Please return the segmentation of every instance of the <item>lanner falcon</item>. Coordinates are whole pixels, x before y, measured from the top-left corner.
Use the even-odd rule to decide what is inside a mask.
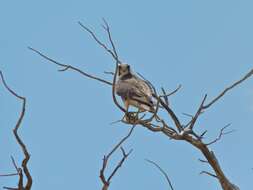
[[[148,111],[150,112],[154,112],[154,104],[152,100],[152,94],[153,92],[147,81],[143,80],[131,72],[130,65],[126,64],[119,64],[118,69],[118,80],[116,81],[115,88],[117,95],[121,96],[122,99],[124,103],[126,110],[128,111],[130,105],[131,105],[139,109],[140,112]]]

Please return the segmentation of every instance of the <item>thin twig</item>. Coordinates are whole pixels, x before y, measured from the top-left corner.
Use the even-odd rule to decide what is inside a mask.
[[[116,47],[112,39],[112,38],[109,25],[105,19],[104,18],[102,19],[105,25],[103,25],[103,27],[106,31],[110,42],[113,49],[114,54],[116,58],[116,62],[117,61],[119,60],[118,55],[116,49]]]
[[[110,49],[102,42],[98,38],[95,34],[91,29],[84,25],[79,21],[78,23],[84,30],[88,32],[97,43],[103,48],[116,60],[117,60],[117,56],[115,55],[111,49]]]
[[[17,173],[13,173],[9,174],[0,174],[0,177],[6,177],[13,176],[17,176],[19,174]]]
[[[205,174],[218,179],[218,177],[216,175],[206,171],[203,171],[199,173],[201,174]]]
[[[242,78],[234,83],[230,86],[228,87],[224,90],[216,97],[206,105],[203,106],[203,109],[207,109],[208,108],[216,102],[222,97],[229,91],[244,81],[253,75],[253,69],[251,70]]]
[[[146,161],[152,164],[157,168],[158,168],[161,173],[163,174],[167,181],[171,189],[171,190],[175,190],[174,189],[172,185],[171,180],[169,178],[167,173],[156,163],[155,162],[148,159],[145,159]]]
[[[210,142],[205,144],[206,145],[208,146],[217,142],[217,141],[221,140],[222,136],[229,134],[235,131],[236,130],[232,130],[225,132],[223,131],[231,125],[232,124],[227,124],[226,126],[221,129],[219,134],[217,138]]]
[[[205,130],[200,136],[202,139],[204,136],[207,132],[207,130]]]
[[[69,69],[70,69],[79,73],[84,76],[98,81],[108,85],[112,85],[112,83],[108,81],[95,76],[87,73],[73,66],[60,63],[61,62],[56,61],[53,59],[45,55],[39,51],[31,47],[28,47],[28,49],[38,54],[39,55],[52,63],[53,63],[61,67],[63,67],[63,69],[58,70],[61,71],[65,71]]]
[[[181,113],[184,115],[188,117],[191,117],[193,120],[194,116],[193,115],[186,113]]]
[[[19,169],[17,165],[13,156],[11,156],[11,159],[14,166],[17,172],[19,172]]]
[[[181,89],[182,85],[180,84],[175,90],[167,94],[164,89],[163,87],[162,89],[163,93],[164,94],[160,96],[163,97],[168,97],[173,95]]]
[[[200,159],[198,159],[200,162],[209,164],[210,163],[206,160]]]
[[[127,135],[119,141],[119,143],[115,145],[115,147],[111,150],[107,156],[108,159],[122,144],[131,136],[131,135],[134,130],[135,126],[136,125],[132,126],[132,127]]]
[[[113,75],[114,77],[114,72],[110,71],[104,71],[105,74]]]
[[[19,169],[13,157],[12,155],[11,157],[12,163],[16,171],[16,173],[8,174],[0,174],[0,177],[4,177],[13,176],[19,175],[20,167]]]
[[[12,187],[5,187],[4,185],[3,189],[7,189],[7,190],[21,190],[17,188],[12,188]],[[21,189],[22,190],[22,189]]]

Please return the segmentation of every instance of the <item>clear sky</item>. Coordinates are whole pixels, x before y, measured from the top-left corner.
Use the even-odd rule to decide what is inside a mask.
[[[194,113],[204,94],[208,94],[209,100],[216,95],[225,87],[241,77],[253,67],[253,28],[252,24],[253,12],[253,2],[249,0],[215,0],[211,1],[199,0],[118,1],[114,0],[101,1],[97,0],[90,1],[86,0],[62,1],[58,0],[28,1],[1,0],[0,5],[0,68],[4,73],[6,79],[11,87],[27,98],[27,111],[20,133],[31,154],[29,165],[34,181],[34,190],[56,189],[66,190],[73,189],[101,189],[101,184],[98,178],[103,156],[129,130],[128,126],[121,124],[109,125],[123,116],[115,106],[111,98],[111,91],[108,87],[72,72],[59,73],[56,67],[27,49],[28,45],[40,50],[49,56],[64,63],[73,65],[83,70],[110,79],[102,72],[114,69],[114,61],[80,27],[76,22],[80,21],[93,28],[102,39],[106,39],[106,35],[100,25],[104,16],[110,24],[121,59],[132,65],[134,70],[140,72],[157,86],[172,90],[179,84],[183,86],[181,91],[170,99],[171,106],[184,122],[187,118],[182,113]],[[143,160],[147,158],[157,162],[166,170],[177,190],[188,189],[200,190],[207,187],[214,190],[221,188],[216,180],[208,176],[198,175],[203,170],[212,170],[197,160],[203,156],[187,143],[169,140],[162,135],[138,127],[125,145],[126,150],[133,148],[133,152],[112,182],[111,189],[127,190],[132,189],[168,189],[166,182],[155,168]],[[207,141],[216,137],[220,129],[230,122],[236,132],[224,137],[223,140],[211,147],[215,152],[225,173],[232,182],[244,189],[251,189],[253,174],[252,170],[253,162],[252,144],[253,82],[252,78],[235,89],[205,113],[197,124],[198,131],[208,130]],[[22,104],[0,86],[0,173],[8,173],[14,171],[10,158],[12,154],[20,164],[22,154],[13,137],[12,132]],[[8,178],[0,178],[0,186],[15,186],[17,182],[16,176]],[[120,155],[118,153],[113,161],[117,161]]]

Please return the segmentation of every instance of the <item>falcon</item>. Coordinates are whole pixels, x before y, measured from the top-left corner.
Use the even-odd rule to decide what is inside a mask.
[[[133,106],[139,109],[140,112],[146,112],[144,111],[154,112],[154,103],[152,100],[152,95],[153,91],[147,81],[143,80],[134,74],[133,74],[131,70],[130,65],[121,63],[123,64],[118,64],[118,78],[115,84],[115,88],[116,94],[120,96],[124,102],[124,106],[128,112],[129,106]]]

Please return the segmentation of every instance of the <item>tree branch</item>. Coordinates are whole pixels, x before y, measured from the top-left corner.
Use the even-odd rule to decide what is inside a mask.
[[[19,174],[17,173],[12,173],[10,174],[0,174],[0,177],[4,177],[17,176]]]
[[[113,50],[109,49],[103,42],[101,42],[96,35],[91,29],[84,25],[80,22],[78,22],[81,27],[90,34],[95,41],[104,49],[112,56],[115,61],[115,69],[112,86],[112,94],[113,100],[115,104],[122,112],[126,113],[127,111],[119,104],[115,95],[115,86],[118,70],[118,65],[122,63],[121,62],[118,57],[114,43],[112,39],[112,38],[109,25],[108,24],[104,18],[103,20],[104,24],[103,27],[107,33],[109,40],[113,48]]]
[[[126,136],[121,139],[113,148],[108,154],[104,156],[103,161],[102,167],[100,171],[100,178],[103,184],[102,190],[108,190],[110,183],[112,179],[115,175],[119,169],[123,164],[130,154],[131,154],[132,150],[131,150],[127,153],[125,153],[125,151],[122,146],[121,148],[120,146],[130,137],[135,127],[135,125],[134,124]],[[120,148],[122,152],[122,158],[119,162],[115,167],[107,179],[106,179],[105,175],[105,171],[106,169],[110,158],[115,152],[119,147],[120,147]]]
[[[108,179],[109,183],[110,181],[115,174],[116,174],[118,170],[122,165],[127,158],[131,153],[132,152],[132,148],[126,155],[124,148],[123,150],[123,147],[119,148],[121,149],[123,157],[122,158],[113,171],[109,177]]]
[[[190,123],[191,123],[189,127],[191,130],[192,130],[199,116],[202,112],[204,103],[205,103],[207,96],[207,94],[206,94],[203,99],[200,105],[198,110],[197,111],[195,115],[192,119]]]
[[[236,130],[232,130],[225,132],[223,131],[231,125],[232,124],[229,124],[227,125],[221,129],[219,134],[217,138],[212,141],[208,143],[206,143],[207,146],[211,145],[215,143],[220,140],[221,140],[222,136],[229,134],[235,131]]]
[[[84,76],[98,81],[108,85],[112,85],[112,83],[108,81],[95,76],[87,73],[73,66],[65,64],[63,64],[45,55],[39,51],[31,47],[28,47],[28,49],[36,53],[50,62],[55,64],[61,67],[64,67],[58,71],[64,72],[62,71],[68,71],[66,70],[70,69],[74,71],[79,73]]]
[[[202,171],[201,173],[200,171],[200,174],[204,174],[208,175],[217,179],[218,177],[215,175],[211,173],[206,171]]]
[[[104,31],[106,31],[111,45],[113,49],[113,50],[116,60],[117,63],[119,60],[118,55],[116,49],[116,47],[112,39],[112,38],[109,25],[105,19],[103,18],[104,25],[101,26],[106,30]]]
[[[234,83],[230,86],[226,88],[216,97],[206,105],[203,106],[203,109],[206,109],[210,107],[211,106],[221,98],[229,91],[232,90],[232,89],[240,84],[253,75],[253,69],[251,70],[242,78]]]
[[[0,72],[0,76],[4,86],[11,94],[22,101],[22,110],[20,114],[19,118],[14,129],[13,128],[13,132],[17,142],[20,146],[23,152],[24,156],[24,158],[22,162],[22,169],[17,167],[13,158],[12,157],[12,161],[19,175],[19,184],[18,189],[30,190],[32,186],[32,178],[30,174],[29,170],[27,166],[28,162],[30,158],[30,155],[26,147],[26,146],[18,134],[18,129],[19,129],[25,114],[26,102],[26,98],[19,95],[8,86],[1,71]],[[23,176],[22,172],[24,172],[27,180],[25,187],[23,187]]]
[[[84,25],[79,21],[78,23],[85,31],[89,33],[96,42],[111,55],[115,60],[116,61],[118,61],[117,55],[115,55],[113,51],[109,48],[100,40],[98,38],[95,34],[91,29]],[[109,33],[110,35],[110,32]]]
[[[145,158],[146,161],[152,164],[157,168],[158,168],[159,171],[163,174],[167,181],[171,189],[171,190],[175,190],[174,189],[170,180],[167,173],[156,163],[153,161],[146,159]]]

